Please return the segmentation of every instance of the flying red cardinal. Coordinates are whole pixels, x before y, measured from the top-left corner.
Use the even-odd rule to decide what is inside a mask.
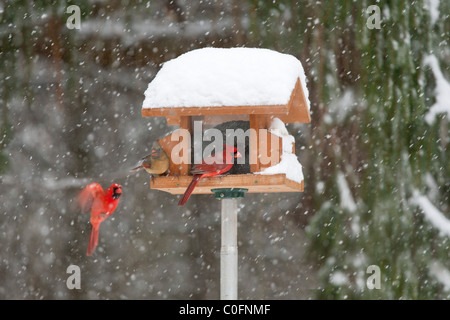
[[[207,177],[217,176],[227,172],[232,168],[233,164],[233,158],[241,157],[241,154],[238,152],[236,147],[232,147],[224,144],[223,154],[213,155],[204,159],[201,164],[194,165],[191,171],[193,174],[193,179],[177,205],[182,206],[186,203],[200,179]]]
[[[107,217],[113,213],[117,206],[122,192],[122,186],[114,182],[109,188],[104,191],[99,183],[91,183],[81,191],[78,198],[82,211],[91,211],[90,221],[92,226],[89,243],[87,251],[88,256],[92,255],[98,243],[99,226]]]

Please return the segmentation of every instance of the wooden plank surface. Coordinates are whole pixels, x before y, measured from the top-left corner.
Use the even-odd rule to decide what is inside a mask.
[[[261,171],[260,168],[260,163],[258,158],[258,154],[257,150],[259,150],[259,140],[258,135],[251,134],[249,139],[250,149],[249,157],[250,163],[250,172],[257,172]],[[258,129],[263,128],[267,128],[265,122],[266,124],[266,117],[261,115],[250,115],[250,129],[252,129],[252,132],[258,132]]]
[[[276,165],[281,162],[281,156],[283,152],[282,149],[282,138],[275,135],[264,129],[259,129],[258,146],[259,144],[258,153],[258,158],[260,171],[268,167]]]
[[[184,146],[184,150],[190,150],[190,142],[186,141],[185,137],[180,134],[180,129],[177,129],[172,133],[163,138],[158,140],[158,142],[169,157],[173,158],[175,155],[171,153],[175,146],[179,145]],[[184,155],[180,153],[180,156],[176,163],[172,159],[169,165],[169,169],[170,174],[175,175],[188,175],[189,171],[188,163],[190,162],[190,154],[186,155],[187,160],[183,163],[182,159]]]
[[[247,188],[249,193],[265,193],[288,192],[302,192],[304,188],[302,183],[295,182],[286,178],[285,174],[266,175],[254,174],[244,174],[242,175],[226,175],[219,177],[205,178],[207,179],[200,180],[197,186],[194,190],[193,194],[211,194],[211,189],[220,188]],[[150,184],[150,188],[174,194],[183,194],[190,183],[192,179],[192,176],[180,176],[176,177],[172,176],[163,176],[159,177],[154,177]]]
[[[141,113],[143,117],[167,116],[171,117],[201,115],[223,115],[244,114],[248,115],[253,114],[283,114],[287,115],[289,111],[288,105],[260,105],[256,106],[225,106],[203,107],[174,107],[152,108],[148,108],[142,109]]]
[[[296,122],[303,123],[310,123],[311,121],[310,113],[309,113],[305,96],[303,91],[301,88],[300,79],[297,77],[297,81],[288,104],[289,108],[288,114],[281,114],[277,116],[285,123],[292,123]]]

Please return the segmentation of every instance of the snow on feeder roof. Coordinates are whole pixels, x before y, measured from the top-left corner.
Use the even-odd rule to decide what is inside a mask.
[[[284,54],[269,49],[249,48],[205,48],[191,51],[165,63],[145,92],[145,97],[142,108],[142,116],[166,116],[169,124],[179,124],[179,116],[202,115],[211,115],[260,114],[271,115],[279,118],[286,123],[299,122],[303,123],[310,122],[308,92],[306,85],[306,79],[301,62],[292,55]]]

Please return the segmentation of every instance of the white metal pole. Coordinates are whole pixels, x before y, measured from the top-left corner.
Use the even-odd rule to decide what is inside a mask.
[[[221,237],[220,270],[220,300],[237,300],[238,276],[238,259],[237,236],[237,198],[226,198],[221,200]]]

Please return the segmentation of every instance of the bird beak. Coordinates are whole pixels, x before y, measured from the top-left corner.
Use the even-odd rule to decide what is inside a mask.
[[[243,156],[238,152],[237,153],[236,151],[235,158],[239,158]]]

